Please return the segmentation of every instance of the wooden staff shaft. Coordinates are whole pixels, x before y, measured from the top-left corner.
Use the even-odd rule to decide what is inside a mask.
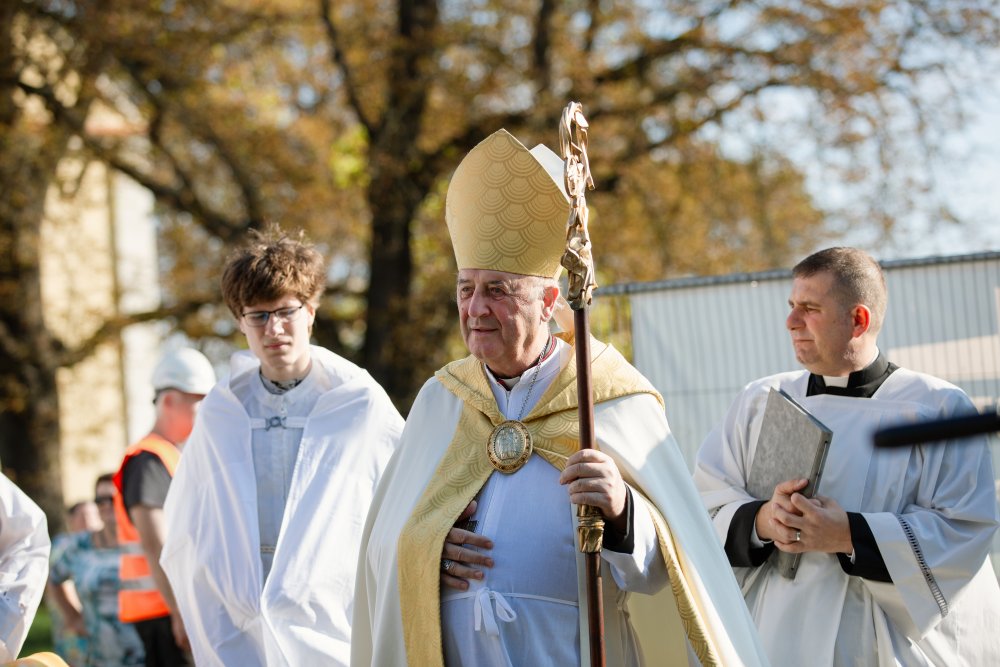
[[[592,387],[590,335],[588,306],[574,310],[577,375],[577,389],[579,406],[580,449],[594,449],[595,443],[594,409]],[[590,647],[590,663],[592,667],[605,667],[605,631],[603,613],[603,600],[600,550],[585,553],[585,569]],[[588,507],[578,507],[581,519],[599,512],[596,508]]]
[[[560,124],[560,147],[565,164],[564,175],[566,193],[570,201],[570,211],[567,223],[567,246],[560,263],[567,269],[569,284],[567,299],[574,312],[580,445],[582,449],[596,449],[592,384],[589,312],[592,291],[596,286],[592,249],[587,228],[588,212],[585,197],[586,189],[594,187],[587,154],[587,123],[580,103],[570,102],[564,110]],[[600,554],[603,540],[604,520],[600,510],[592,506],[577,505],[579,549],[584,553],[591,667],[605,667],[605,630],[604,626]]]

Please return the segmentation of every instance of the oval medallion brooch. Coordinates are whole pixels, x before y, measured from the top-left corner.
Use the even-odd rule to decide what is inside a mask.
[[[497,425],[490,436],[487,447],[488,454],[491,465],[498,471],[508,474],[515,472],[525,464],[533,451],[533,447],[531,435],[524,423],[514,420],[507,420]]]

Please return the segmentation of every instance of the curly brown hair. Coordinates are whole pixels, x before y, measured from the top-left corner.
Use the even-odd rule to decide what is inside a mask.
[[[249,242],[230,256],[223,272],[221,285],[223,299],[236,318],[240,318],[245,307],[253,304],[275,301],[290,294],[316,307],[325,286],[326,270],[324,259],[312,243],[308,242],[302,229],[293,235],[286,233],[277,225],[272,225],[263,231],[251,230]]]

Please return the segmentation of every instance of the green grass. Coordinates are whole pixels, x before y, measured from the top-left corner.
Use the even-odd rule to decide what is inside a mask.
[[[52,634],[51,628],[52,622],[47,608],[43,601],[39,607],[23,647],[20,653],[21,657],[44,651],[53,651]]]

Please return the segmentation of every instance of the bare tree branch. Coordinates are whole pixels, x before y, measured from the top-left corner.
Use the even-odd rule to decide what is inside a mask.
[[[539,7],[535,22],[533,46],[532,45],[534,78],[536,82],[536,89],[546,97],[551,85],[551,64],[550,53],[552,22],[552,18],[555,12],[555,0],[542,0]]]
[[[328,43],[335,66],[340,70],[344,89],[348,102],[359,122],[366,130],[371,137],[378,133],[374,120],[368,117],[359,97],[350,65],[347,61],[345,51],[340,45],[339,32],[334,21],[331,0],[320,0],[321,19],[328,36]]]
[[[217,302],[215,297],[205,297],[200,299],[189,300],[175,305],[141,312],[115,316],[104,321],[98,329],[85,340],[72,347],[63,347],[53,361],[56,367],[70,367],[90,357],[100,345],[118,336],[126,327],[146,322],[159,321],[170,318],[178,318],[195,313],[204,305]]]
[[[196,217],[212,233],[222,239],[232,240],[241,236],[252,227],[259,226],[260,222],[250,219],[235,221],[224,215],[214,212],[202,203],[188,182],[177,188],[160,181],[125,160],[114,150],[109,148],[86,132],[83,114],[77,109],[69,109],[61,104],[49,86],[37,87],[19,81],[18,85],[25,92],[41,98],[50,112],[75,131],[88,149],[114,169],[126,175],[153,193],[158,200],[181,211],[185,211]],[[179,178],[183,174],[181,170],[175,173]]]

